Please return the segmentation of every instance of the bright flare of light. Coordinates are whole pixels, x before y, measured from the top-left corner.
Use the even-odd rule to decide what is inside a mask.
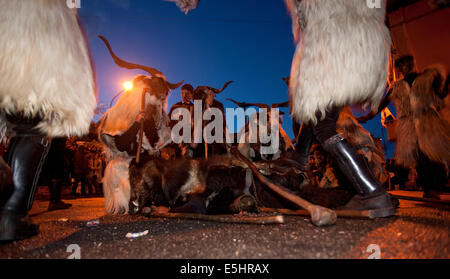
[[[124,89],[127,91],[131,90],[133,87],[133,86],[132,82],[128,81],[126,82],[124,82],[123,85]]]

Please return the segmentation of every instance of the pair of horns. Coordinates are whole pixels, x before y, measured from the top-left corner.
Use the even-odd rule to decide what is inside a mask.
[[[108,41],[104,36],[98,35],[98,36],[105,44],[108,49],[109,52],[117,65],[124,68],[131,69],[139,69],[143,70],[147,72],[152,76],[159,76],[164,78],[170,89],[175,89],[179,87],[184,81],[184,80],[178,83],[172,83],[168,82],[163,74],[159,71],[154,68],[142,65],[127,62],[119,58],[113,51]]]
[[[247,108],[251,106],[255,106],[261,108],[266,108],[268,111],[270,108],[287,107],[289,106],[289,101],[284,102],[280,103],[275,103],[270,106],[268,104],[260,103],[253,103],[239,102],[229,98],[226,99],[234,103],[238,106],[243,108]]]
[[[208,90],[212,91],[216,94],[221,93],[229,84],[233,82],[234,81],[229,81],[225,83],[221,89],[217,89],[209,86],[199,86],[196,88],[196,92],[198,90]]]

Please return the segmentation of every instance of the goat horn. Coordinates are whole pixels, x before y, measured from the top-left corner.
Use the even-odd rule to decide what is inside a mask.
[[[121,67],[129,69],[141,69],[147,72],[153,76],[162,75],[163,77],[163,74],[159,71],[153,68],[141,65],[128,62],[125,61],[116,56],[116,55],[113,51],[108,41],[104,36],[98,35],[99,38],[104,42],[110,53],[116,64]]]
[[[199,86],[196,88],[196,92],[198,90],[210,90],[217,94],[222,92],[229,84],[233,82],[234,81],[229,81],[225,83],[221,89],[217,89],[209,86]]]
[[[173,90],[174,89],[178,88],[180,85],[184,83],[184,80],[180,82],[175,84],[173,83],[171,83],[167,81],[165,82],[168,84],[169,88]]]
[[[253,103],[239,102],[234,100],[230,98],[228,98],[226,99],[234,103],[238,106],[244,108],[246,108],[252,106],[256,106],[260,108],[265,108],[269,110],[270,110],[270,108],[267,104],[259,103]]]

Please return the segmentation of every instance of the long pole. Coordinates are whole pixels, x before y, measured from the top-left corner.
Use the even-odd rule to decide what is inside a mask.
[[[143,139],[144,122],[144,118],[141,118],[140,120],[140,124],[139,135],[137,151],[136,158],[136,163],[139,163],[140,159],[141,148]],[[146,112],[145,111],[145,102],[146,88],[144,88],[141,95],[141,100],[140,113]]]

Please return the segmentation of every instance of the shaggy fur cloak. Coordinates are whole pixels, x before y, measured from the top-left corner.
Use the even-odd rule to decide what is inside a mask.
[[[402,80],[395,83],[393,88],[392,97],[396,101],[396,105],[398,116],[398,124],[397,133],[402,136],[398,136],[395,156],[396,164],[406,167],[416,167],[419,155],[419,150],[423,153],[431,160],[439,163],[448,164],[450,160],[450,124],[446,118],[442,116],[442,112],[446,110],[444,100],[440,99],[437,93],[443,88],[444,75],[441,69],[435,68],[427,68],[424,72],[418,75],[410,88],[408,83]]]
[[[133,80],[133,89],[121,95],[116,104],[105,113],[99,121],[98,130],[100,140],[103,144],[108,162],[104,175],[103,184],[106,212],[112,214],[117,214],[128,213],[129,209],[130,191],[129,166],[132,159],[136,154],[129,154],[125,151],[119,151],[115,143],[114,136],[119,136],[124,134],[135,122],[140,110],[141,94],[145,85],[144,80],[151,78],[139,75]],[[143,137],[142,151],[152,153],[158,147],[170,139],[171,132],[168,126],[169,119],[166,113],[166,104],[167,100],[163,101],[150,94],[146,94],[145,103],[147,108],[152,107],[152,113],[151,118],[157,123],[163,123],[157,128],[158,142],[152,143],[144,132]],[[136,143],[132,143],[137,145],[138,138],[136,136]]]
[[[291,113],[297,121],[317,124],[316,112],[320,111],[323,118],[326,110],[332,106],[343,106],[357,103],[366,106],[371,105],[373,110],[377,108],[385,89],[391,40],[388,28],[384,25],[386,1],[381,0],[382,8],[369,8],[366,0],[285,0],[292,17],[294,37],[296,41],[300,38],[293,60],[291,69],[290,96],[292,101]]]
[[[54,0],[26,0],[20,1],[0,0],[0,32],[2,36],[0,44],[0,141],[6,139],[7,124],[3,113],[23,112],[27,116],[38,116],[43,118],[38,127],[43,134],[51,137],[80,136],[87,133],[96,105],[96,90],[93,70],[85,38],[78,22],[76,9],[67,8],[66,1]]]

